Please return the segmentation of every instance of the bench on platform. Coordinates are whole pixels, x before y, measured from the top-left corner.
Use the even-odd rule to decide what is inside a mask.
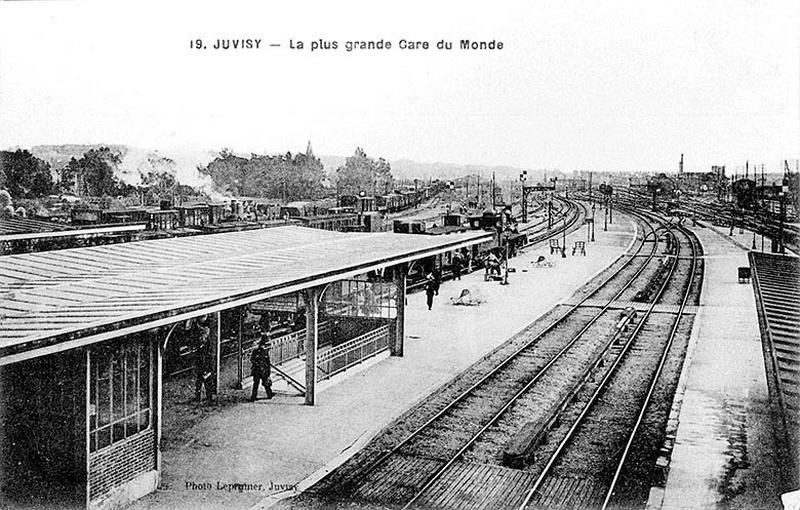
[[[738,279],[739,283],[746,283],[750,282],[751,276],[751,267],[738,267]]]

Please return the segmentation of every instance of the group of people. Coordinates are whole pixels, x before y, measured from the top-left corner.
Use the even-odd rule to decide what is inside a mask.
[[[208,403],[212,403],[217,392],[216,383],[216,368],[211,343],[210,329],[207,323],[200,322],[198,328],[198,342],[194,354],[195,380],[195,400],[200,403],[203,390],[205,390],[205,399]],[[271,363],[269,353],[269,335],[265,332],[251,354],[251,372],[253,379],[252,391],[250,400],[254,402],[257,398],[259,385],[262,385],[266,393],[267,399],[273,398],[271,375]]]
[[[434,296],[438,296],[438,292],[441,284],[442,278],[441,272],[438,268],[434,268],[433,270],[426,274],[425,290],[426,294],[428,310],[432,310]],[[453,276],[453,280],[461,280],[462,272],[468,263],[466,248],[462,253],[458,252],[454,253],[451,262],[451,268]]]

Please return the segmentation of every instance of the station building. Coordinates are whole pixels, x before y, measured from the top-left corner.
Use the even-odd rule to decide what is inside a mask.
[[[255,315],[270,329],[270,318],[287,312],[303,319],[303,323],[274,337],[270,349],[273,365],[296,359],[305,364],[304,381],[278,372],[313,406],[317,383],[384,349],[397,356],[403,355],[406,278],[413,265],[436,255],[486,242],[492,234],[476,232],[437,236],[343,233],[289,226],[269,229],[147,241],[0,257],[0,507],[115,509],[156,489],[159,483],[161,434],[164,411],[164,377],[190,355],[190,344],[185,342],[200,322],[210,327],[215,367],[212,376],[217,386],[242,387],[248,368],[248,353],[256,341],[247,325]]]

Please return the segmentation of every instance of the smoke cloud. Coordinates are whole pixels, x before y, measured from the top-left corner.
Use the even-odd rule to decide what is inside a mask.
[[[204,193],[216,201],[225,198],[216,188],[210,176],[202,174],[198,169],[207,165],[217,155],[212,152],[192,151],[150,151],[128,146],[121,156],[121,162],[115,167],[115,174],[119,179],[127,184],[135,186],[142,186],[147,176],[151,173],[166,173],[174,176],[177,182],[183,185],[189,186]]]

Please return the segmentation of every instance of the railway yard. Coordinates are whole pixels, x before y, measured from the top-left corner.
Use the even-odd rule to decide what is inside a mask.
[[[238,322],[219,314],[217,357],[218,397],[214,406],[199,406],[192,401],[191,345],[182,340],[186,328],[169,329],[163,342],[163,377],[158,375],[158,488],[128,501],[133,509],[242,507],[246,508],[537,509],[780,508],[780,494],[797,488],[797,392],[800,349],[796,256],[762,254],[744,245],[759,224],[741,222],[738,237],[701,216],[687,222],[665,210],[654,212],[622,194],[612,220],[601,227],[595,214],[612,212],[584,193],[533,199],[523,224],[517,205],[498,215],[458,215],[453,204],[437,195],[416,207],[386,216],[395,225],[415,225],[438,251],[385,280],[382,269],[360,280],[355,315],[370,319],[354,329],[360,336],[339,346],[345,313],[321,306],[320,338],[306,308],[301,327],[278,323],[271,344],[276,396],[273,400],[245,403],[250,308],[239,308]],[[406,304],[393,294],[380,306],[392,308],[398,333],[376,328],[364,285],[372,281],[401,281]],[[245,249],[275,233],[311,230],[293,224],[225,235]],[[362,355],[330,374],[332,358],[355,341]],[[426,273],[438,270],[443,280],[431,308],[425,304]],[[495,279],[484,266],[491,250],[506,261]],[[285,302],[259,305],[296,319],[298,309]],[[23,273],[24,255],[8,255],[9,270]],[[453,252],[470,261],[457,281]],[[57,250],[39,254],[34,264],[52,264]],[[328,359],[324,374],[309,375],[309,370],[323,370],[307,361]],[[362,351],[375,335],[386,335],[385,344]],[[175,258],[183,239],[164,247]],[[32,500],[21,507],[44,508],[42,500]]]

